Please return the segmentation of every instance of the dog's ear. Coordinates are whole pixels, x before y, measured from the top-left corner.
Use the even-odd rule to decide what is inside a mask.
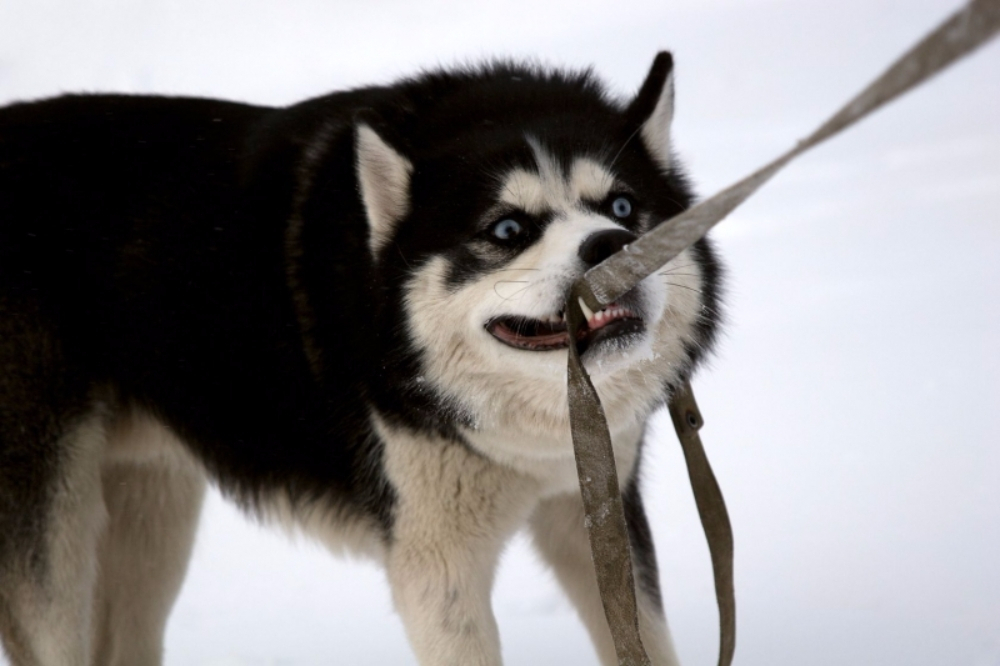
[[[369,225],[369,248],[374,258],[391,238],[396,226],[410,212],[410,181],[413,169],[412,163],[388,143],[373,127],[376,119],[361,115],[355,120],[355,148],[357,180]]]
[[[673,59],[670,53],[665,51],[658,53],[643,84],[626,111],[629,123],[630,131],[639,131],[646,148],[665,172],[671,168],[670,127],[673,115]]]

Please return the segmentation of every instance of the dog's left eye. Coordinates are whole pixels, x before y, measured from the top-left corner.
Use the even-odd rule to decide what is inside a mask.
[[[511,240],[522,234],[524,230],[521,224],[514,219],[506,218],[493,225],[492,234],[497,238],[504,241]]]
[[[622,196],[618,196],[612,201],[611,206],[612,213],[619,219],[623,219],[628,217],[631,215],[633,208],[631,201],[626,197]]]

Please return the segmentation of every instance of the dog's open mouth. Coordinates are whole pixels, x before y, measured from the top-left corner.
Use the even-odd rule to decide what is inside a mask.
[[[514,348],[532,351],[545,351],[566,348],[570,342],[564,313],[543,319],[537,319],[511,315],[506,315],[493,319],[487,323],[486,328],[496,339]],[[642,319],[630,309],[613,303],[606,308],[591,315],[578,333],[578,340],[585,343],[588,348],[597,342],[641,332],[644,328]]]

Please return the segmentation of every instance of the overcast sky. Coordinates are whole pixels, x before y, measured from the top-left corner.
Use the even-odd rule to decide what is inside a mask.
[[[695,387],[707,421],[704,436],[736,528],[739,623],[738,665],[817,665],[1000,666],[1000,182],[1000,43],[993,43],[927,85],[795,163],[721,226],[715,235],[729,268],[728,328],[715,360],[696,377]],[[402,0],[253,2],[245,0],[50,1],[0,0],[0,102],[81,91],[187,94],[282,105],[345,86],[387,82],[425,67],[503,55],[530,57],[559,66],[592,67],[621,95],[633,93],[659,49],[673,50],[677,69],[676,145],[701,194],[708,195],[780,153],[810,131],[958,5],[940,0],[767,1],[763,0],[419,2]],[[372,565],[333,558],[309,542],[257,528],[215,495],[208,503],[190,574],[167,633],[168,666],[413,664],[383,577]],[[709,561],[669,420],[662,418],[644,479],[670,620],[684,665],[714,664],[717,632]],[[494,599],[509,664],[596,664],[584,633],[550,578],[520,538],[506,555]]]

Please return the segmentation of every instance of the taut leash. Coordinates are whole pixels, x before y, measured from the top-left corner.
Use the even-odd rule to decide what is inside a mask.
[[[584,321],[583,307],[596,312],[615,301],[707,233],[792,159],[851,125],[878,108],[920,84],[991,39],[1000,28],[1000,0],[973,0],[938,27],[812,134],[784,154],[737,183],[658,226],[590,270],[574,284],[565,304],[570,345],[567,376],[571,429],[588,532],[602,601],[621,666],[649,666],[639,632],[629,541],[609,430],[597,392],[581,361],[577,334]],[[687,381],[671,395],[670,410],[684,453],[699,513],[711,553],[720,618],[720,641],[719,666],[730,666],[735,648],[735,603],[733,589],[733,538],[723,499],[698,436],[702,421]]]

